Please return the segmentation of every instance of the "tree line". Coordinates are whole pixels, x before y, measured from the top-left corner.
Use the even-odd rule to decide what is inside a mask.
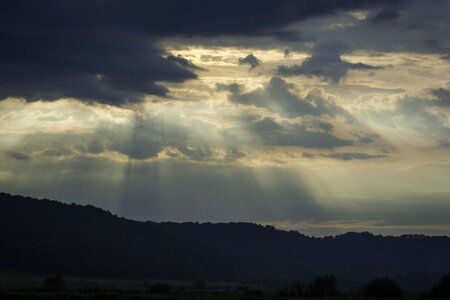
[[[180,293],[180,289],[173,289],[168,283],[161,283],[147,284],[147,291],[107,292],[99,290],[85,291],[82,293],[76,293],[67,289],[65,281],[61,275],[48,276],[42,283],[40,290],[32,293],[0,292],[0,300],[56,300],[60,299],[71,300],[117,300],[121,299],[134,300],[141,300],[145,298],[145,293],[160,295],[164,294],[173,295],[172,299],[176,299],[175,295]],[[322,276],[318,276],[307,282],[296,280],[292,282],[284,288],[274,291],[264,291],[260,289],[243,286],[238,286],[234,293],[239,295],[242,294],[247,297],[242,299],[258,299],[263,296],[275,294],[280,297],[332,297],[344,294],[337,289],[337,278],[332,274]],[[360,289],[353,294],[369,298],[398,298],[402,296],[403,292],[398,284],[394,279],[387,277],[377,277],[361,286]],[[429,291],[420,295],[433,298],[450,298],[450,272],[442,276]],[[203,280],[195,280],[192,285],[196,292],[204,294],[207,290],[207,286]]]
[[[323,276],[318,276],[306,283],[300,280],[293,281],[286,287],[277,291],[278,296],[299,297],[317,297],[336,296],[340,294],[337,288],[337,278],[332,274],[328,274]],[[362,296],[381,298],[394,298],[401,297],[403,292],[399,285],[393,278],[387,277],[377,277],[363,285],[360,288],[356,293]],[[426,292],[425,294],[434,298],[450,298],[450,272],[443,275],[437,283],[433,286],[431,290]],[[66,287],[64,279],[59,275],[54,275],[46,278],[42,283],[41,290],[46,292],[57,291],[64,291]],[[166,283],[157,283],[153,284],[146,284],[148,292],[158,294],[167,294],[174,291],[170,285]],[[247,295],[260,296],[264,294],[262,290],[255,288],[249,288],[244,286],[240,286],[236,289]],[[194,280],[192,287],[198,291],[206,290],[206,283],[202,280]]]

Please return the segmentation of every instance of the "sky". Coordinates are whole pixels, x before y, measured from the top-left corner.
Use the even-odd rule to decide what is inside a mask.
[[[121,216],[137,220],[212,222],[244,221],[270,225],[315,236],[333,235],[349,231],[367,231],[383,234],[415,234],[450,235],[450,1],[358,1],[354,0],[302,1],[287,0],[247,1],[224,0],[104,1],[7,1],[0,5],[0,191],[101,207]]]

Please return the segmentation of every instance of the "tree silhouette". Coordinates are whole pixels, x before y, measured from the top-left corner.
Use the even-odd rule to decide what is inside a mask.
[[[433,286],[431,293],[432,298],[433,297],[440,298],[450,298],[450,273],[448,273],[443,275],[437,284]]]
[[[95,294],[90,296],[88,299],[91,300],[118,300],[119,298],[118,296],[113,294],[109,294],[99,293],[100,294]]]
[[[304,296],[306,286],[299,280],[295,280],[289,285],[286,291],[288,296],[296,296],[294,297]]]
[[[280,295],[284,295],[298,297],[310,297],[310,296],[314,297],[333,296],[337,294],[336,285],[337,281],[335,276],[331,274],[323,276],[318,276],[312,280],[306,286],[301,280],[296,280],[290,283],[288,287],[280,291]]]
[[[46,278],[42,284],[42,289],[46,291],[56,291],[63,290],[65,287],[65,283],[63,279],[60,275],[54,275],[56,276],[51,276]]]
[[[399,286],[395,280],[387,277],[383,277],[381,278],[376,278],[363,287],[362,290],[363,294],[370,297],[378,297],[387,298],[400,297],[402,293]]]
[[[205,289],[206,286],[204,280],[200,279],[196,279],[198,280],[194,280],[193,283],[192,287],[197,290],[201,290]]]
[[[152,293],[160,293],[158,294],[170,293],[171,289],[170,285],[162,283],[156,283],[151,286],[150,291]]]
[[[337,281],[335,276],[331,274],[323,276],[321,276],[317,277],[311,281],[306,289],[306,296],[330,296],[335,295],[337,294],[336,285]]]

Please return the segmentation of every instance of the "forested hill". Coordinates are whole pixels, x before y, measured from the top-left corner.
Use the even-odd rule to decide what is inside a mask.
[[[70,205],[48,200],[42,200],[0,193],[0,268],[42,274],[56,274],[98,277],[225,280],[241,282],[257,282],[269,284],[283,283],[295,279],[306,279],[315,275],[334,273],[342,283],[358,283],[376,276],[387,275],[395,277],[407,288],[425,288],[434,283],[441,273],[450,272],[450,238],[408,235],[397,237],[387,237],[365,233],[348,233],[334,237],[318,238],[308,237],[297,232],[281,231],[269,226],[264,226],[248,223],[222,223],[218,224],[138,222],[121,218],[101,209],[90,206]]]

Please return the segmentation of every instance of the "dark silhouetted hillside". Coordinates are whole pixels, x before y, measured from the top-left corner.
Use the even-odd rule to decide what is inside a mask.
[[[387,237],[365,233],[349,233],[335,237],[317,238],[308,237],[297,232],[281,231],[269,226],[263,226],[247,223],[226,223],[218,224],[137,222],[117,217],[108,212],[92,206],[69,205],[54,201],[36,199],[0,193],[0,268],[43,274],[57,274],[96,277],[147,278],[226,280],[243,282],[282,283],[295,279],[306,279],[316,275],[334,273],[341,284],[357,284],[378,276],[392,276],[408,289],[427,289],[444,273],[450,271],[450,238],[409,235],[398,237]]]

